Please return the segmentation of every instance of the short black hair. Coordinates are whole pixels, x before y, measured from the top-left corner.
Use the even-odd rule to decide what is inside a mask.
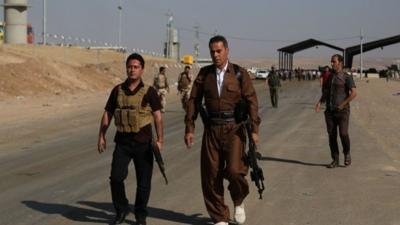
[[[133,53],[127,57],[126,62],[126,66],[127,66],[129,61],[132,60],[138,60],[140,63],[143,69],[144,68],[145,64],[144,58],[139,54],[137,53]]]
[[[185,66],[184,69],[190,69],[190,66]]]
[[[166,69],[166,67],[162,66],[159,68],[159,71],[160,73]]]
[[[209,46],[210,48],[213,43],[222,42],[225,48],[228,48],[228,43],[227,39],[223,36],[221,35],[217,35],[213,37],[209,40]]]
[[[337,58],[339,62],[343,63],[343,56],[339,54],[335,54],[330,58],[335,58],[336,57]]]

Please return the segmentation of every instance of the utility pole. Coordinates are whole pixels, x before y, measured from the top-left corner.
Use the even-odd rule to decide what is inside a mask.
[[[46,31],[47,15],[47,0],[43,0],[43,45],[46,45],[47,40],[46,39],[46,35],[47,31]]]
[[[122,0],[119,0],[119,4],[118,8],[119,12],[119,23],[118,38],[118,47],[121,48],[121,44],[122,28]]]
[[[171,52],[171,31],[173,19],[173,15],[169,10],[166,15],[168,20],[167,25],[167,32],[166,49],[166,58],[170,58]]]
[[[194,25],[195,33],[195,40],[194,51],[195,61],[197,62],[199,55],[199,30],[200,26],[196,23],[195,27]]]
[[[360,32],[360,79],[362,78],[363,68],[363,31],[361,27]]]

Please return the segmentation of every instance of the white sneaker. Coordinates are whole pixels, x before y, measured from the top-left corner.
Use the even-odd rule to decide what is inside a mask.
[[[237,206],[235,206],[234,211],[234,221],[239,224],[244,224],[244,223],[246,219],[245,211],[244,208],[244,204],[242,203],[241,205]]]
[[[214,224],[217,225],[229,225],[229,223],[227,222],[222,222],[224,221],[216,223]]]

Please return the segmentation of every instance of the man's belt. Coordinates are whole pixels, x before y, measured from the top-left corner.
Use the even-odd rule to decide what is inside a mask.
[[[235,123],[234,111],[224,111],[222,112],[210,112],[209,114],[209,118],[212,125],[224,125],[230,123]]]
[[[209,115],[210,119],[234,119],[234,111],[223,111],[219,112],[209,112]]]

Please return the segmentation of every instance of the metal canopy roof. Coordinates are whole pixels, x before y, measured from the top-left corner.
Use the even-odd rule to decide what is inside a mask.
[[[400,42],[400,35],[395,35],[397,36],[394,36],[378,40],[366,43],[363,44],[363,52],[366,52],[377,48],[384,47],[390,45],[395,44]],[[345,49],[345,64],[348,68],[352,66],[353,56],[361,53],[361,49],[360,45],[355,45]]]
[[[283,60],[282,66],[287,67],[286,63],[292,64],[292,58],[294,53],[316,46],[321,45],[344,52],[345,63],[345,67],[350,68],[352,67],[353,59],[354,55],[360,54],[361,49],[360,45],[356,45],[349,47],[345,49],[317,40],[313,39],[309,39],[278,49],[279,53],[288,53],[291,58],[288,59],[286,54],[280,55],[279,62],[281,66],[281,60]],[[366,52],[378,48],[398,43],[400,43],[400,35],[394,36],[378,40],[366,43],[363,44],[363,51]]]
[[[313,39],[309,39],[307,40],[290,45],[279,49],[277,50],[279,51],[293,54],[293,53],[304,50],[305,49],[320,45],[321,45],[338,50],[343,52],[343,49],[339,47],[317,40]]]

